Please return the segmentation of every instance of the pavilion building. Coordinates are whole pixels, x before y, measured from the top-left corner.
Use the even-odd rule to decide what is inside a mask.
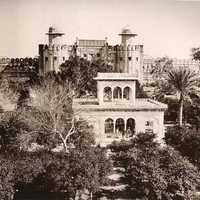
[[[116,72],[110,73],[98,73],[97,77],[93,78],[97,81],[97,98],[78,98],[73,100],[73,109],[77,112],[79,117],[87,120],[94,128],[96,142],[103,145],[122,138],[129,138],[140,132],[153,132],[157,135],[158,139],[164,138],[164,112],[167,108],[167,105],[151,99],[136,98],[136,83],[142,81],[142,73],[143,45],[134,45],[134,38],[138,34],[133,34],[130,29],[124,29],[120,35],[121,37],[121,44],[115,49],[115,53],[118,57],[115,64]]]

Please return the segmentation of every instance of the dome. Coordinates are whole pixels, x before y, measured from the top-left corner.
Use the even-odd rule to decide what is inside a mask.
[[[122,31],[122,34],[132,34],[131,30],[126,28],[127,29],[123,29]]]
[[[121,33],[118,35],[126,35],[133,36],[137,36],[137,34],[133,34],[131,30],[132,29],[127,28],[123,28]]]
[[[60,35],[64,35],[64,33],[63,33],[56,28],[57,27],[50,26],[49,29],[49,33],[48,31],[47,35],[53,35],[55,34],[58,35],[56,34]]]

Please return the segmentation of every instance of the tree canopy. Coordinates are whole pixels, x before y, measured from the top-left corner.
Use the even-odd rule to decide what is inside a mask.
[[[81,96],[88,94],[96,96],[96,81],[92,79],[96,76],[97,76],[97,72],[111,72],[113,67],[105,63],[102,59],[98,59],[91,61],[75,56],[74,56],[72,57],[71,57],[62,64],[60,68],[61,72],[61,77],[65,77],[66,79],[72,83],[73,87],[77,89],[78,90],[78,94]]]
[[[188,69],[177,68],[179,69],[174,69],[169,71],[167,74],[167,78],[168,84],[172,86],[172,87],[177,93],[179,101],[179,125],[182,126],[183,122],[183,104],[186,99],[186,98],[190,98],[190,94],[194,94],[199,95],[200,89],[197,87],[199,78],[198,78],[196,73],[195,72]]]
[[[131,142],[122,144],[128,147],[128,148],[123,147],[121,151],[118,151],[116,157],[120,157],[122,166],[125,168],[125,175],[130,189],[135,196],[142,199],[157,200],[164,200],[191,199],[195,192],[196,192],[200,182],[200,175],[197,167],[192,164],[188,159],[184,157],[176,150],[169,146],[162,146],[157,142],[155,140],[155,134],[145,133],[139,133]]]

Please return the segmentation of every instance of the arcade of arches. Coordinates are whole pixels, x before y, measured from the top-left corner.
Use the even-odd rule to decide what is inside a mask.
[[[128,137],[132,137],[135,133],[135,120],[132,118],[130,118],[125,121],[124,119],[120,118],[119,118],[114,121],[113,119],[109,118],[105,120],[105,125],[104,123],[105,130],[105,134],[109,135],[110,136],[120,136],[124,137],[124,136]]]
[[[117,88],[116,86],[113,90],[111,87],[105,87],[104,89],[103,98],[104,96],[104,101],[108,101],[106,102],[119,99],[131,100],[131,88],[127,86],[128,87],[122,88],[117,86]]]

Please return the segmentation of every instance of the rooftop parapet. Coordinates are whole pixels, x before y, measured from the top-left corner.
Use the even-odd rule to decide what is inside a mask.
[[[133,74],[127,73],[118,73],[112,72],[114,73],[99,73],[96,75],[98,76],[93,79],[95,80],[137,80],[138,78],[138,73]]]
[[[106,40],[89,40],[79,39],[78,42],[78,46],[83,47],[102,47],[106,45]]]

